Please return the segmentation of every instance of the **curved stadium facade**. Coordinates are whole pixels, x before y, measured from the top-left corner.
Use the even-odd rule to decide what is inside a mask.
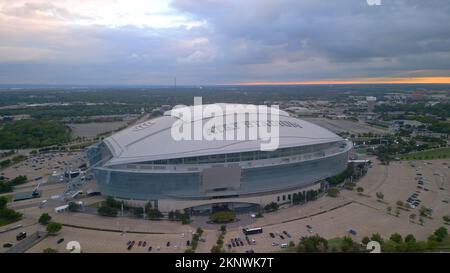
[[[288,113],[281,111],[275,126],[279,126],[279,148],[274,151],[260,151],[261,140],[191,140],[175,141],[171,135],[172,125],[176,122],[191,122],[193,127],[198,122],[205,122],[204,118],[194,118],[190,121],[183,121],[171,115],[169,111],[162,116],[128,128],[105,139],[100,143],[87,149],[87,154],[98,185],[102,194],[136,204],[151,202],[162,211],[189,209],[194,213],[208,212],[217,207],[239,210],[252,210],[258,206],[263,206],[272,202],[286,203],[291,201],[294,194],[312,190],[320,190],[324,185],[324,180],[343,171],[347,165],[348,153],[352,147],[351,143],[325,129],[306,121],[290,117]]]

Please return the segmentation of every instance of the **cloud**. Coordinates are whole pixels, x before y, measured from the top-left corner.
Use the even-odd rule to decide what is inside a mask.
[[[446,76],[450,70],[450,2],[445,0],[383,0],[381,5],[368,5],[366,0],[338,0],[334,1],[318,0],[212,0],[134,1],[110,0],[78,1],[62,0],[57,2],[16,0],[18,1],[0,1],[0,82],[34,81],[38,79],[44,79],[51,83],[79,82],[86,83],[168,83],[176,74],[180,84],[232,83],[250,81],[304,81],[341,78],[393,77],[406,75],[413,70],[416,77],[435,75]]]

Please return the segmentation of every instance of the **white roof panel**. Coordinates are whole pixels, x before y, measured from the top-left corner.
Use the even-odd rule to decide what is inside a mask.
[[[202,118],[197,115],[193,115],[192,122],[187,119],[181,119],[171,116],[169,111],[164,116],[149,120],[140,124],[125,129],[103,140],[111,150],[114,156],[106,165],[112,165],[166,159],[195,156],[211,155],[260,150],[261,144],[265,142],[261,139],[251,140],[182,140],[178,141],[173,138],[171,134],[171,127],[177,121],[187,125],[190,124],[192,128],[199,124],[205,124],[211,118]],[[291,117],[285,111],[280,111],[280,115],[278,124],[279,132],[279,148],[302,146],[339,141],[343,139],[332,132],[306,121]],[[254,113],[248,115],[243,119],[248,123],[241,123],[246,125],[251,124],[256,124],[257,118]],[[233,122],[231,127],[226,130],[234,133],[236,129]],[[241,117],[245,117],[245,113],[237,112]],[[216,104],[223,108],[227,104]]]

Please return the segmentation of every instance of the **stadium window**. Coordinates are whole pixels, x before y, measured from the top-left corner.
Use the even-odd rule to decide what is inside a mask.
[[[286,200],[286,196],[284,194],[282,197],[283,202],[284,201]]]
[[[277,202],[280,202],[280,196],[277,196]]]
[[[291,200],[291,194],[288,194],[288,200]]]

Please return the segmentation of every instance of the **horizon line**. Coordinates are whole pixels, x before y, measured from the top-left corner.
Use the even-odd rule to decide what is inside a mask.
[[[370,78],[348,79],[330,79],[310,81],[286,81],[282,82],[276,81],[261,81],[241,82],[236,85],[250,86],[255,85],[319,85],[342,84],[450,84],[450,77],[410,77],[406,78],[400,77],[396,77],[384,78],[380,77],[378,78]]]

